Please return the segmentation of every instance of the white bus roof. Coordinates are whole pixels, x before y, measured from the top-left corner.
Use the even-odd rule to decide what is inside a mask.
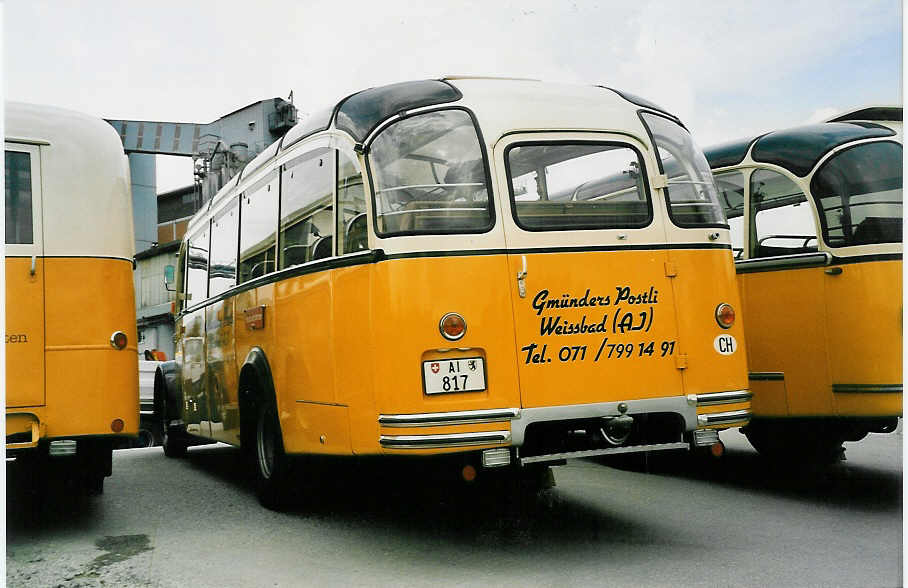
[[[39,145],[40,152],[43,222],[43,251],[45,256],[71,256],[132,258],[134,254],[133,220],[128,161],[117,132],[101,118],[50,106],[8,102],[5,106],[5,138],[7,143]]]

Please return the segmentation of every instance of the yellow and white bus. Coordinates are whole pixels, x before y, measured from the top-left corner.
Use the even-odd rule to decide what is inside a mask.
[[[6,451],[41,480],[49,472],[67,471],[89,493],[101,492],[105,476],[110,476],[112,447],[119,438],[138,434],[138,389],[135,311],[133,287],[133,226],[128,163],[117,133],[101,119],[57,108],[7,102],[5,111]]]
[[[466,479],[494,466],[535,473],[571,457],[720,445],[716,429],[746,423],[750,415],[742,332],[733,315],[739,304],[728,230],[707,162],[678,119],[650,102],[603,87],[555,85],[526,80],[450,78],[402,83],[360,91],[297,125],[252,161],[191,220],[178,262],[177,360],[163,365],[158,378],[158,405],[166,424],[165,453],[179,456],[202,439],[243,446],[255,459],[260,500],[276,505],[288,480],[288,455],[450,455]]]
[[[845,114],[828,122],[772,132],[755,138],[719,145],[706,151],[721,193],[721,201],[731,225],[747,343],[754,418],[743,430],[758,452],[777,458],[827,463],[841,458],[843,441],[858,441],[869,433],[894,431],[902,410],[902,108],[876,107]]]

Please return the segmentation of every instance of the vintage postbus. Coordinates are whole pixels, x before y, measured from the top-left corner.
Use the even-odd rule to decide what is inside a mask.
[[[732,233],[746,336],[754,417],[743,430],[757,451],[779,459],[828,463],[841,458],[843,441],[858,441],[870,432],[892,432],[902,412],[902,108],[866,108],[837,117],[833,121],[778,131],[708,149],[706,154],[715,174]]]
[[[101,493],[105,476],[110,476],[112,448],[118,440],[137,435],[138,423],[136,326],[133,286],[133,227],[128,162],[118,135],[104,120],[62,109],[8,102],[5,110],[6,452],[29,471],[40,491],[48,473],[64,473],[88,493]]]
[[[158,372],[158,405],[166,424],[165,453],[182,456],[188,445],[211,439],[242,446],[253,459],[261,502],[275,506],[288,479],[288,455],[452,455],[465,478],[494,467],[534,473],[575,456],[719,446],[717,429],[747,423],[750,405],[729,233],[707,162],[677,118],[647,101],[606,88],[554,85],[525,80],[446,78],[402,83],[360,91],[297,125],[253,160],[190,223],[178,262],[177,358]]]

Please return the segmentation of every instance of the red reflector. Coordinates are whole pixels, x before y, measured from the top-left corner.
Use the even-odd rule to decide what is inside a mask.
[[[466,324],[464,318],[455,313],[447,313],[442,318],[439,326],[441,334],[448,340],[458,340],[463,336],[466,330]]]
[[[723,456],[725,451],[724,443],[720,442],[715,443],[710,446],[710,451],[711,455],[718,458]]]
[[[726,303],[721,303],[716,309],[715,317],[719,325],[723,328],[729,328],[735,323],[735,311],[732,306]]]
[[[462,476],[465,481],[470,482],[475,481],[477,474],[475,467],[471,465],[465,465],[462,470]]]
[[[128,341],[127,335],[121,331],[118,331],[111,335],[110,342],[115,349],[120,350],[124,349],[127,345]]]
[[[111,430],[116,433],[122,432],[124,428],[124,421],[118,418],[113,420],[111,424]]]

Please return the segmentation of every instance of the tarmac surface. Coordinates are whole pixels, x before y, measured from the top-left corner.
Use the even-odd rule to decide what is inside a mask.
[[[149,586],[479,586],[502,585],[557,586],[797,586],[889,587],[902,586],[902,434],[872,435],[860,442],[846,444],[848,460],[822,471],[783,469],[760,458],[736,430],[721,434],[729,450],[721,461],[707,461],[676,456],[633,468],[617,469],[595,460],[578,460],[554,469],[557,487],[539,494],[483,483],[467,488],[427,469],[423,461],[388,464],[344,460],[317,464],[305,470],[309,483],[286,512],[273,512],[259,506],[237,449],[223,445],[191,448],[186,459],[168,459],[159,448],[121,450],[114,453],[113,474],[100,497],[79,498],[54,490],[39,503],[23,490],[15,463],[7,463],[7,585],[44,587]]]

